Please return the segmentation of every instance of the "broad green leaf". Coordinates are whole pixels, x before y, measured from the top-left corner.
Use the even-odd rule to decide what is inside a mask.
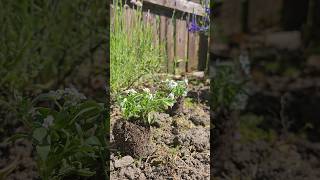
[[[28,134],[24,133],[18,133],[14,135],[5,140],[5,143],[13,142],[18,139],[29,138],[30,136]]]
[[[38,141],[40,143],[42,143],[43,140],[47,134],[47,129],[42,127],[38,128],[33,131],[32,137]]]
[[[88,107],[90,108],[86,108],[82,110],[78,113],[77,114],[69,123],[69,125],[73,124],[77,118],[84,114],[85,113],[90,111],[96,109],[96,107]]]
[[[50,145],[41,146],[37,145],[39,146],[36,146],[36,150],[38,154],[43,161],[46,161],[49,153],[50,151]]]
[[[100,146],[101,144],[99,140],[96,136],[92,136],[88,138],[85,140],[85,142],[86,144],[91,145],[95,145]]]
[[[83,132],[81,126],[77,123],[75,123],[76,128],[78,135],[79,135],[81,144],[85,143],[84,142],[83,137]]]
[[[76,171],[76,173],[77,175],[89,177],[94,175],[97,173],[95,171],[91,171],[87,168],[83,169],[80,169]]]
[[[83,136],[83,132],[81,126],[77,123],[75,123],[76,128],[78,135],[82,137]]]

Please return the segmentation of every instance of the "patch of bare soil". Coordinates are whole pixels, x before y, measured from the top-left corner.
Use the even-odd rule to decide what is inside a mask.
[[[110,160],[111,178],[116,180],[135,179],[183,179],[210,179],[210,145],[209,141],[210,127],[210,122],[209,107],[207,104],[207,100],[203,99],[203,92],[209,89],[207,85],[202,83],[188,87],[190,91],[187,98],[184,101],[184,105],[182,113],[176,115],[172,115],[165,113],[157,113],[155,116],[158,122],[155,126],[151,126],[151,140],[150,145],[153,146],[151,154],[141,158],[134,158],[127,154],[122,153],[116,142],[117,140],[114,135],[118,132],[111,132],[111,139],[112,148]],[[118,107],[112,107],[111,122],[111,129],[115,129],[117,120],[121,118]]]
[[[0,179],[4,178],[7,180],[19,180],[23,179],[26,180],[30,180],[39,179],[35,160],[34,159],[34,152],[33,150],[32,143],[26,140],[17,140],[16,142],[8,144],[4,143],[4,142],[0,144],[0,171],[1,171],[0,175],[1,175]],[[21,126],[20,128],[16,128],[15,131],[17,133],[22,131],[22,130]]]
[[[215,133],[215,139],[219,139],[214,144],[217,148],[214,155],[213,172],[216,180],[229,179],[253,179],[266,180],[270,179],[281,180],[313,180],[320,179],[320,161],[319,120],[320,114],[318,110],[320,102],[319,83],[315,80],[320,77],[312,75],[303,72],[308,72],[307,68],[302,68],[299,77],[289,78],[285,76],[271,75],[261,72],[258,78],[256,74],[253,74],[253,80],[250,84],[250,89],[255,92],[249,97],[246,109],[232,118],[232,112],[222,113],[213,120],[220,131]],[[251,120],[247,118],[241,120],[241,116],[251,114]],[[251,125],[254,119],[258,123],[253,126]],[[289,64],[285,67],[290,68]],[[259,79],[255,83],[255,79]]]

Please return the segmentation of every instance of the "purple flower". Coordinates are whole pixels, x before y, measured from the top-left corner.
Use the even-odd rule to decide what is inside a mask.
[[[210,15],[211,10],[210,9],[210,1],[206,0],[205,0],[204,5],[205,13],[206,11],[207,15]]]
[[[210,21],[209,17],[207,16],[205,16],[203,21],[206,23],[209,23]]]
[[[199,26],[198,25],[196,21],[196,16],[197,15],[193,14],[191,23],[189,24],[188,31],[191,32],[195,32],[200,31],[201,27]]]
[[[211,14],[211,10],[210,7],[205,7],[205,12],[208,16],[209,15]]]
[[[206,14],[202,19],[199,26],[198,22],[197,24],[196,15],[194,14],[192,14],[192,19],[190,23],[188,25],[188,31],[191,32],[204,32],[209,30],[209,26],[210,22],[209,16],[211,12],[211,10],[209,6],[209,2],[211,1],[205,0],[204,5],[204,9]]]

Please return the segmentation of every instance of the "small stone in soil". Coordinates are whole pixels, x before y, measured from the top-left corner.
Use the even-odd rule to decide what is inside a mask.
[[[190,119],[194,124],[198,126],[198,125],[205,126],[206,119],[204,118],[206,117],[195,115],[193,116],[191,116]]]
[[[159,128],[166,125],[166,123],[171,122],[172,120],[172,119],[169,114],[163,113],[154,113],[155,122],[154,126],[158,128]]]
[[[119,168],[123,167],[128,166],[134,162],[134,159],[130,156],[126,156],[118,160],[115,160],[114,165],[115,168]]]
[[[175,144],[180,145],[190,146],[190,145],[194,146],[196,151],[201,152],[209,148],[209,132],[204,128],[200,126],[199,127],[193,128],[189,130],[188,130],[186,134],[181,134],[175,137],[174,142]]]
[[[135,172],[133,168],[132,167],[128,167],[128,169],[127,167],[125,172],[124,170],[124,174],[128,179],[132,180],[135,179]]]
[[[110,171],[114,171],[114,164],[111,160],[110,163]]]

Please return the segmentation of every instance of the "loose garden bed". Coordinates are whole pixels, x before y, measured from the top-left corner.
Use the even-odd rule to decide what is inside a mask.
[[[217,92],[225,92],[229,90],[228,94],[217,94],[213,97],[223,97],[224,101],[214,101],[220,103],[220,109],[214,107],[215,112],[212,112],[213,123],[217,127],[214,131],[213,146],[216,147],[214,151],[213,170],[212,175],[218,180],[239,178],[242,179],[276,179],[280,180],[291,179],[319,179],[320,175],[319,166],[320,159],[319,154],[320,150],[319,135],[319,113],[317,109],[319,106],[319,83],[317,83],[319,69],[311,68],[305,65],[305,58],[303,55],[287,54],[288,52],[274,51],[282,58],[276,59],[267,56],[262,59],[257,58],[252,60],[252,64],[250,68],[251,76],[246,83],[240,86],[231,81],[231,73],[219,74],[212,82],[221,85],[211,89]],[[236,94],[241,94],[241,90],[246,90],[248,97],[236,99]],[[237,106],[231,106],[233,101],[237,101]],[[222,88],[225,90],[217,91]]]
[[[189,82],[189,91],[186,97],[184,97],[183,110],[179,113],[173,114],[169,112],[156,112],[153,114],[155,124],[146,128],[127,121],[118,123],[122,119],[121,110],[116,104],[112,105],[111,116],[111,154],[110,161],[111,179],[209,179],[210,167],[210,147],[209,143],[210,125],[210,121],[209,108],[207,103],[209,86],[204,82],[194,81]],[[134,128],[133,135],[127,140],[132,142],[131,137],[138,143],[145,143],[146,137],[151,136],[147,144],[146,149],[130,149],[123,153],[119,147],[117,136],[120,128],[116,126],[121,126],[122,131],[130,130],[130,128]],[[140,156],[136,156],[136,151],[143,152]],[[130,144],[123,144],[125,148]]]

